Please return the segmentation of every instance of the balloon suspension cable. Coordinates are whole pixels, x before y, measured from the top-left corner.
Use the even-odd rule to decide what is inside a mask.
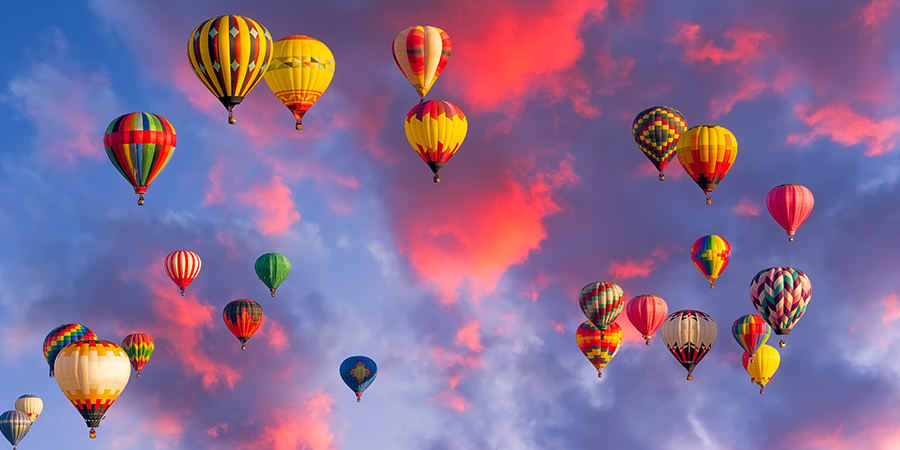
[[[139,194],[139,198],[137,203],[138,203],[139,206],[143,206],[144,204],[144,198],[142,194]]]
[[[438,175],[436,174],[435,173],[433,180],[434,183],[440,183],[440,179]]]
[[[301,130],[303,129],[302,124],[300,120],[297,120],[296,122],[295,129],[297,130]]]
[[[783,338],[782,338],[779,344],[780,348],[785,348],[786,346],[786,344]]]
[[[661,171],[659,174],[659,181],[664,181],[664,175]]]
[[[709,195],[707,195],[706,198],[706,203],[707,205],[711,205],[711,199]]]
[[[275,290],[273,287],[271,290],[270,288],[271,297],[275,297]]]
[[[228,113],[229,111],[228,123],[233,125],[234,124],[236,123],[236,120],[233,115],[233,112],[229,109]]]
[[[97,435],[95,429],[92,427],[89,434],[90,438],[92,439],[96,438]]]

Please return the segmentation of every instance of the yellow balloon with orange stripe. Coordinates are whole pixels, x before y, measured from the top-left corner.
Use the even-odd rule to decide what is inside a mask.
[[[97,340],[81,340],[68,345],[59,352],[54,363],[54,371],[59,387],[80,413],[91,430],[90,434],[92,438],[96,436],[94,428],[100,426],[100,421],[127,385],[131,371],[131,367],[128,356],[122,348],[112,342]]]
[[[456,152],[465,138],[467,131],[467,121],[463,112],[455,105],[449,102],[441,100],[423,101],[411,109],[407,115],[405,122],[405,131],[410,144],[434,172],[434,183],[441,182],[438,173],[443,166]]]
[[[214,17],[202,23],[192,32],[187,48],[188,59],[195,74],[213,94],[217,97],[229,112],[229,123],[235,124],[232,108],[240,103],[243,99],[263,77],[272,57],[272,39],[266,28],[249,18],[232,15]]]
[[[735,136],[728,130],[723,127],[715,125],[701,125],[690,128],[682,134],[678,141],[677,148],[677,155],[680,163],[688,174],[706,194],[707,204],[711,204],[709,193],[713,191],[735,161],[738,145]]]
[[[264,76],[269,87],[293,114],[296,120],[296,130],[302,129],[301,119],[309,109],[320,97],[329,85],[334,75],[335,61],[333,54],[325,44],[311,37],[300,35],[286,37],[275,42],[273,46],[273,58]]]

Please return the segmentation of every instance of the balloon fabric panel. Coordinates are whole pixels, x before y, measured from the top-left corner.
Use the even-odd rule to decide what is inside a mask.
[[[588,284],[581,291],[579,298],[579,304],[587,319],[600,329],[602,330],[615,321],[623,308],[625,303],[624,292],[617,284],[603,281]]]
[[[31,429],[32,420],[23,412],[15,410],[11,410],[0,414],[0,430],[5,438],[9,441],[11,445],[17,445]]]
[[[663,106],[657,106],[643,111],[636,116],[633,125],[633,136],[640,149],[654,165],[660,173],[660,180],[663,180],[663,172],[676,153],[677,144],[682,134],[688,129],[683,115],[677,110]]]
[[[784,228],[788,235],[790,241],[793,241],[793,237],[798,228],[807,218],[814,206],[814,197],[811,191],[807,188],[798,184],[783,184],[772,189],[767,196],[766,201],[767,208],[774,219]]]
[[[296,129],[302,129],[301,120],[310,107],[319,99],[332,80],[335,68],[334,56],[328,47],[320,41],[307,36],[298,35],[283,38],[273,43],[273,57],[265,75],[265,80],[272,91],[293,114],[297,122]]]
[[[356,393],[358,403],[362,394],[373,382],[377,374],[377,366],[373,360],[364,356],[352,356],[345,359],[341,364],[339,370],[342,379],[348,387]]]
[[[78,342],[65,347],[60,353],[55,364],[56,379],[62,391],[83,417],[90,428],[98,427],[102,418],[126,386],[130,377],[131,366],[127,354],[117,345],[109,341],[92,340]]]
[[[46,360],[50,367],[50,376],[54,376],[54,363],[58,354],[63,348],[72,343],[82,340],[96,340],[97,337],[91,330],[84,326],[79,324],[64,324],[52,330],[45,338],[43,345],[43,352]]]

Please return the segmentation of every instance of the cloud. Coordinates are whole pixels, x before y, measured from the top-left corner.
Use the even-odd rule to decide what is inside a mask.
[[[257,447],[275,450],[292,450],[300,448],[311,450],[328,450],[336,448],[334,441],[334,434],[330,431],[329,424],[333,406],[335,402],[331,395],[315,389],[301,402],[295,402],[286,407],[262,408],[258,409],[267,413],[267,417],[261,435],[250,441],[245,441],[246,447]]]
[[[699,63],[708,62],[714,65],[729,63],[735,63],[739,65],[746,65],[758,59],[762,53],[761,47],[764,42],[771,39],[771,35],[763,31],[754,30],[738,27],[730,28],[722,35],[733,42],[731,49],[716,46],[711,39],[703,39],[700,35],[700,25],[688,22],[684,22],[678,25],[678,33],[669,39],[670,42],[683,47],[682,58],[691,63]]]
[[[646,258],[639,262],[635,262],[631,260],[626,260],[625,262],[611,261],[608,273],[615,278],[620,279],[626,279],[634,277],[647,277],[656,266],[656,261],[650,258]]]
[[[462,344],[474,352],[480,352],[484,350],[484,346],[480,343],[481,335],[478,330],[482,322],[473,319],[466,324],[457,334],[455,342],[458,344]]]
[[[289,230],[294,223],[300,220],[300,215],[294,208],[294,203],[291,197],[291,189],[286,186],[280,176],[274,175],[270,180],[268,186],[256,185],[250,188],[248,192],[235,194],[234,197],[242,204],[256,207],[260,215],[253,219],[262,234],[282,234]]]
[[[881,23],[890,16],[890,14],[896,7],[894,0],[872,0],[869,4],[862,8],[856,18],[863,23],[863,28],[869,30],[876,28]]]
[[[892,323],[899,319],[900,319],[900,298],[895,290],[882,299],[880,303],[884,308],[884,312],[882,315],[882,323]]]
[[[828,136],[833,141],[848,146],[862,144],[867,147],[865,155],[871,157],[885,154],[893,149],[900,129],[900,117],[891,117],[877,120],[855,112],[846,104],[835,104],[831,103],[811,112],[808,106],[800,104],[794,107],[794,112],[798,118],[812,129],[805,133],[796,133],[788,136],[787,142],[796,145],[807,145],[819,136]]]
[[[749,217],[754,216],[758,216],[763,207],[761,204],[756,203],[752,201],[746,196],[742,196],[740,203],[732,207],[732,212],[740,216]]]

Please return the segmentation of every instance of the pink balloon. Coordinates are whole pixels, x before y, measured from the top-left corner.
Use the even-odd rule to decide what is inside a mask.
[[[626,313],[631,323],[643,336],[649,346],[651,336],[656,332],[666,318],[668,313],[667,303],[661,298],[653,295],[640,295],[630,299],[626,305]]]
[[[772,189],[767,196],[766,202],[768,210],[774,219],[784,228],[788,235],[790,241],[793,241],[793,236],[797,229],[809,215],[814,205],[814,198],[812,192],[807,188],[798,184],[783,184]]]

